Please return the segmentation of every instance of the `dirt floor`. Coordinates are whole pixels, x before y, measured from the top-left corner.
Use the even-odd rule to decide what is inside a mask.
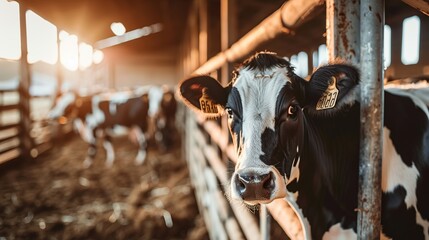
[[[168,153],[162,155],[151,149],[146,162],[141,166],[136,166],[133,161],[137,150],[136,146],[131,144],[126,137],[115,138],[113,142],[116,152],[116,159],[112,168],[106,168],[104,162],[105,152],[100,146],[95,162],[90,168],[85,169],[82,164],[86,154],[87,146],[79,137],[73,137],[31,162],[18,161],[12,164],[0,165],[0,240],[27,239],[170,239],[208,239],[207,231],[197,208],[185,161],[181,159],[180,146],[176,146]]]

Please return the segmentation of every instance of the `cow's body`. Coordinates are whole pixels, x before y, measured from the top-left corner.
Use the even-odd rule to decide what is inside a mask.
[[[223,109],[228,115],[229,126],[238,155],[238,161],[231,179],[230,193],[232,198],[251,205],[268,203],[278,198],[285,198],[295,206],[306,224],[314,239],[356,239],[358,173],[360,121],[360,98],[359,75],[356,69],[348,65],[336,64],[319,68],[312,76],[310,81],[306,81],[294,74],[290,63],[270,53],[260,53],[245,61],[238,70],[232,84],[224,88],[213,79],[207,76],[193,77],[181,83],[181,95],[189,105],[208,116],[219,116]],[[384,98],[385,104],[382,171],[382,230],[386,237],[397,239],[429,239],[429,120],[428,105],[429,88],[417,90],[408,90],[386,89]],[[216,105],[220,111],[202,108],[201,100],[210,105]]]
[[[136,164],[142,164],[146,158],[147,152],[147,141],[151,134],[149,126],[151,122],[151,117],[158,114],[163,94],[159,87],[148,87],[143,89],[105,94],[97,94],[90,97],[79,97],[75,94],[70,92],[65,94],[58,99],[56,104],[50,112],[50,118],[57,118],[61,116],[65,116],[73,119],[75,127],[78,131],[80,135],[89,145],[88,153],[83,165],[87,167],[91,165],[96,154],[96,143],[97,135],[103,135],[103,146],[106,151],[106,165],[111,166],[115,157],[113,147],[111,142],[113,129],[118,126],[130,129],[134,134],[139,148],[138,153],[135,159]]]

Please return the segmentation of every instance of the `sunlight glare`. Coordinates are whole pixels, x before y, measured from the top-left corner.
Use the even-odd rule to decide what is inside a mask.
[[[78,69],[78,39],[76,35],[71,35],[64,31],[61,31],[59,35],[61,36],[60,47],[60,60],[64,67],[69,70],[74,71]]]
[[[84,43],[80,43],[79,46],[79,69],[82,70],[83,70],[91,66],[92,62],[92,55],[93,49],[91,45]]]
[[[13,1],[0,0],[0,58],[3,58],[12,60],[16,60],[20,59],[21,55],[20,30],[19,8],[19,4],[17,2]]]
[[[100,50],[95,50],[93,54],[93,62],[94,64],[98,64],[102,62],[104,58],[104,53]]]
[[[49,64],[55,64],[58,58],[57,37],[57,30],[56,26],[49,22],[44,19],[32,11],[26,11],[27,33],[28,56],[27,57],[29,63],[34,63],[40,61],[45,62]]]

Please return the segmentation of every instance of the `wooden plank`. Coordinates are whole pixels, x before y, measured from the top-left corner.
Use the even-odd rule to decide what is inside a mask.
[[[2,138],[0,140],[0,145],[17,137],[17,135],[10,135],[12,136],[7,136],[5,137],[1,136]]]
[[[0,94],[7,93],[16,92],[19,90],[17,89],[1,89],[0,92]]]
[[[429,16],[429,2],[426,0],[401,0],[405,3],[418,10],[424,14],[428,16]]]
[[[270,212],[273,219],[277,221],[280,226],[291,239],[298,240],[302,240],[306,239],[300,221],[296,215],[294,211],[285,200],[281,199],[277,199],[266,206]]]
[[[20,150],[18,148],[14,148],[9,151],[1,153],[0,154],[0,164],[11,160],[17,159],[20,155]]]
[[[20,141],[20,139],[16,137],[14,138],[13,138],[7,142],[2,142],[2,144],[0,146],[0,154],[3,154],[9,151],[19,147]]]
[[[0,109],[0,112],[8,111],[13,110],[19,110],[19,105],[17,104],[11,104],[9,105],[2,105]]]
[[[0,127],[0,131],[7,130],[5,129],[17,128],[19,125],[19,123],[12,123],[14,124],[1,125]]]
[[[17,136],[19,132],[17,131],[19,131],[17,127],[16,126],[14,127],[5,129],[1,129],[0,131],[0,135],[2,140],[12,137],[16,137]]]

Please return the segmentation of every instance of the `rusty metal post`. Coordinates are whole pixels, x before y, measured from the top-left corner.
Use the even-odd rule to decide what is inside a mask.
[[[379,239],[381,229],[380,225],[381,215],[381,173],[382,145],[384,101],[383,86],[383,40],[384,18],[384,0],[361,0],[361,39],[361,65],[361,129],[359,175],[358,214],[358,238],[367,240],[370,239]]]
[[[339,58],[353,64],[358,64],[360,56],[360,6],[359,1],[339,0],[326,0],[326,33],[327,31],[326,39],[328,51],[328,58],[330,62],[338,58]]]

